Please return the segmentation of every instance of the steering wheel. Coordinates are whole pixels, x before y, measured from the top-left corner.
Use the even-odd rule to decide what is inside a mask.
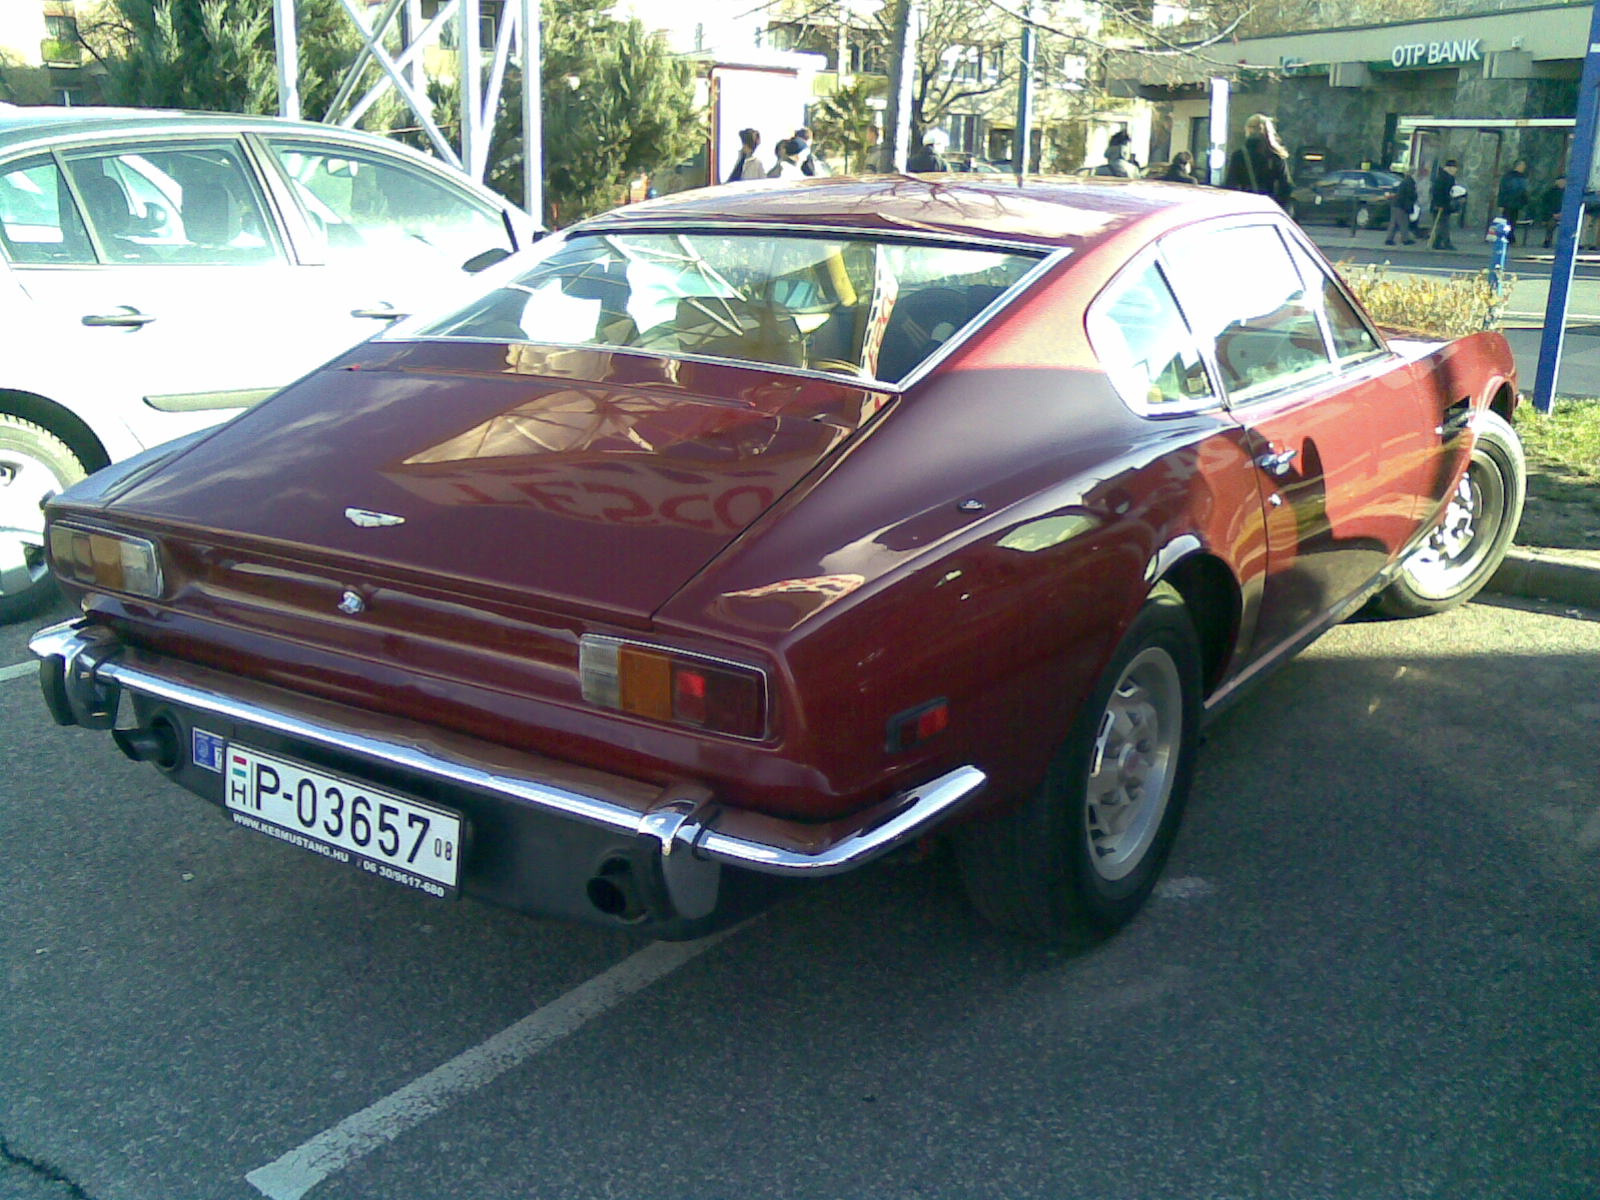
[[[863,378],[866,374],[863,367],[859,364],[840,359],[826,358],[812,358],[805,365],[811,369],[841,373]]]

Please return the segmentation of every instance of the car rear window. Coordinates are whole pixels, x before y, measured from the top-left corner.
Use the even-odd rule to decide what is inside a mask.
[[[586,234],[572,238],[519,277],[422,331],[424,336],[627,348],[667,355],[702,356],[899,382],[955,337],[1039,262],[1038,256],[1006,250],[859,239],[735,233]]]

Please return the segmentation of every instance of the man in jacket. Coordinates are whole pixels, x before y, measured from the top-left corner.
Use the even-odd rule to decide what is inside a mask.
[[[919,150],[911,156],[907,163],[907,172],[930,173],[946,172],[950,170],[949,164],[943,155],[949,144],[949,135],[940,129],[933,129],[927,133]]]
[[[1430,188],[1430,204],[1433,215],[1433,225],[1430,248],[1440,250],[1455,250],[1450,235],[1450,217],[1454,204],[1453,189],[1456,185],[1457,160],[1449,158],[1435,168]]]
[[[1511,226],[1510,244],[1516,244],[1515,231],[1522,212],[1528,205],[1530,194],[1526,160],[1519,159],[1515,161],[1511,169],[1502,177],[1497,194],[1496,202],[1501,210],[1501,214]]]
[[[1411,213],[1417,203],[1418,192],[1415,180],[1402,168],[1397,170],[1401,181],[1389,195],[1390,210],[1385,245],[1394,246],[1397,233],[1401,235],[1403,244],[1410,245],[1415,242],[1411,232]]]

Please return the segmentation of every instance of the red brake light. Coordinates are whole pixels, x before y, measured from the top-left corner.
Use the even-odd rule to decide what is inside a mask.
[[[767,729],[765,674],[753,668],[595,635],[585,635],[580,642],[580,676],[583,695],[588,702],[644,717],[748,739],[765,738]]]

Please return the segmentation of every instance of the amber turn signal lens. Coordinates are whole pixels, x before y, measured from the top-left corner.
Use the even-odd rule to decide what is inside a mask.
[[[153,542],[143,538],[62,524],[51,524],[48,539],[51,561],[56,574],[63,579],[111,591],[156,599],[161,595],[163,584],[159,555]]]
[[[766,677],[758,670],[731,663],[597,635],[584,635],[580,641],[580,677],[583,696],[590,703],[651,719],[742,738],[757,739],[766,736]]]

